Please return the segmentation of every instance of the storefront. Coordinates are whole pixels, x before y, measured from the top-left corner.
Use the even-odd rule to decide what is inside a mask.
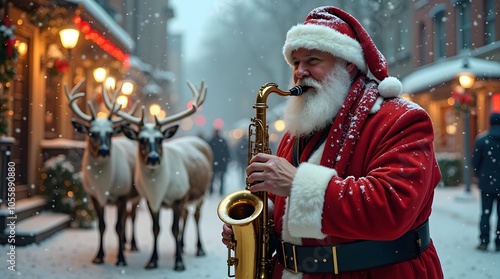
[[[421,68],[402,79],[404,93],[413,101],[420,105],[429,113],[433,123],[435,132],[435,148],[438,158],[449,161],[459,161],[459,166],[457,170],[459,179],[450,179],[450,183],[458,184],[463,182],[467,183],[471,176],[470,159],[475,138],[478,134],[489,128],[488,118],[491,112],[500,112],[500,62],[468,55],[445,59]],[[444,177],[448,175],[448,169],[442,169]]]
[[[14,139],[11,158],[16,166],[16,197],[21,198],[36,193],[40,178],[39,173],[43,158],[42,150],[44,145],[54,146],[54,142],[62,141],[70,147],[81,148],[81,141],[83,136],[75,133],[70,120],[74,116],[68,105],[64,90],[66,83],[70,89],[81,80],[85,79],[84,86],[80,89],[87,94],[80,103],[82,110],[87,111],[87,102],[93,103],[99,112],[102,101],[100,94],[101,81],[94,78],[94,71],[97,67],[105,69],[103,78],[114,77],[114,87],[125,81],[129,67],[130,54],[134,48],[134,42],[130,37],[95,1],[85,0],[52,1],[24,0],[2,1],[2,14],[8,18],[13,26],[16,48],[18,52],[14,77],[7,82],[8,90],[3,93],[8,100],[7,122],[8,128],[7,136]],[[71,29],[69,38],[61,33],[65,29]]]

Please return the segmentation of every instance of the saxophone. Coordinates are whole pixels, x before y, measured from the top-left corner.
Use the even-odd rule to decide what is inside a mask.
[[[247,188],[252,185],[247,184],[246,189],[229,194],[221,200],[218,206],[218,216],[225,223],[231,225],[234,233],[233,237],[228,246],[228,277],[255,279],[271,278],[271,262],[270,239],[274,229],[273,221],[268,217],[267,192],[260,192],[252,193]],[[258,93],[256,102],[253,107],[256,111],[256,117],[252,118],[248,133],[248,161],[258,153],[264,153],[271,154],[269,143],[268,126],[266,122],[267,98],[272,92],[282,96],[300,96],[307,90],[308,86],[296,86],[288,91],[281,91],[275,83],[267,83],[262,85]],[[234,274],[231,274],[231,267],[234,267]]]

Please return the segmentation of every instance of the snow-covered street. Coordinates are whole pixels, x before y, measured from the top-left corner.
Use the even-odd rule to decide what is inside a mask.
[[[171,212],[167,210],[162,211],[162,228],[159,238],[159,267],[154,270],[145,270],[144,266],[149,259],[152,246],[151,223],[148,211],[142,206],[138,211],[138,240],[139,252],[126,252],[127,266],[115,266],[117,250],[116,238],[114,233],[115,207],[107,208],[107,228],[105,242],[105,264],[95,265],[91,263],[97,249],[98,232],[96,228],[88,230],[70,229],[63,230],[39,244],[16,248],[16,272],[7,269],[8,246],[0,246],[1,263],[0,278],[62,278],[66,279],[81,278],[164,278],[184,279],[207,278],[227,278],[227,251],[220,241],[221,222],[217,216],[216,209],[221,196],[209,196],[205,204],[201,222],[204,247],[207,254],[205,257],[195,257],[196,246],[193,220],[188,224],[184,259],[186,271],[178,272],[172,271],[174,251],[172,236],[170,232]],[[440,255],[446,279],[493,279],[500,278],[500,252],[493,252],[494,246],[490,244],[489,252],[482,252],[475,250],[478,240],[479,201],[477,192],[473,186],[474,199],[470,201],[463,201],[456,199],[465,191],[459,187],[437,188],[431,223],[431,235]],[[243,187],[242,180],[233,169],[228,175],[228,193]]]

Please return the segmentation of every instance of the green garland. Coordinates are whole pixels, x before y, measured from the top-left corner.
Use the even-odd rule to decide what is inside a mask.
[[[7,118],[10,110],[9,105],[9,99],[6,95],[10,85],[10,81],[15,77],[16,71],[16,64],[18,55],[18,51],[15,45],[16,42],[14,34],[14,27],[11,27],[11,23],[9,18],[5,16],[0,23],[0,99],[0,136],[8,134],[8,123]]]
[[[43,167],[41,191],[45,194],[48,208],[56,212],[60,212],[68,214],[72,217],[72,227],[87,228],[92,227],[92,222],[95,218],[93,207],[82,185],[80,173],[75,172],[75,168],[67,159],[65,155],[62,154],[57,156],[52,157],[45,162]]]

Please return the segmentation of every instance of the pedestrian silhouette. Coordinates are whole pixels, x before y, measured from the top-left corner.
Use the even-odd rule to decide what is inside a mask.
[[[490,129],[478,135],[476,140],[472,158],[472,163],[475,173],[479,180],[478,187],[481,193],[481,214],[479,227],[480,235],[479,234],[480,242],[476,249],[486,251],[490,240],[490,219],[494,203],[496,203],[497,223],[495,234],[496,251],[500,251],[500,113],[492,113],[490,116]]]
[[[212,149],[214,154],[213,170],[212,185],[211,183],[210,194],[213,194],[216,182],[219,186],[219,194],[222,195],[224,194],[224,180],[228,165],[231,160],[230,151],[229,147],[226,140],[221,136],[219,129],[215,129],[212,138],[208,142]]]

